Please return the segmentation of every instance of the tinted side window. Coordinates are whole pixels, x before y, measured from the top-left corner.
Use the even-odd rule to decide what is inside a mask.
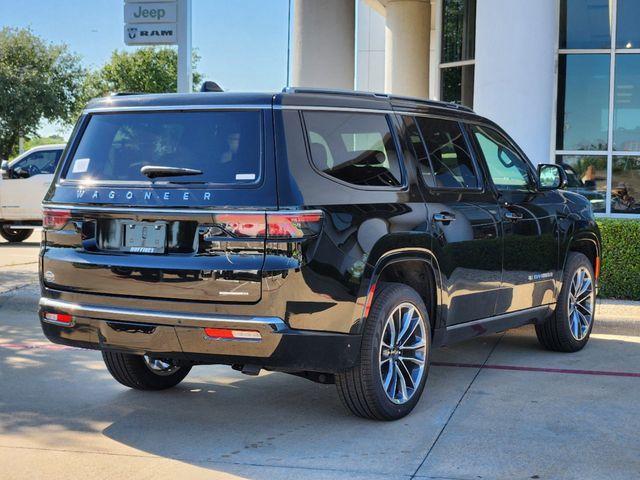
[[[401,172],[394,142],[386,116],[379,114],[334,112],[305,112],[304,116],[313,163],[319,170],[332,177],[355,185],[380,187],[401,185]]]
[[[486,162],[491,178],[498,189],[507,190],[516,190],[529,189],[534,183],[526,162],[514,149],[506,138],[494,129],[473,125],[471,130],[478,143]]]
[[[34,152],[15,164],[12,168],[21,168],[28,171],[31,176],[39,174],[53,174],[55,170],[58,161],[62,152],[61,150],[49,150],[45,151]]]
[[[458,122],[438,118],[416,117],[416,121],[425,144],[429,156],[430,164],[433,174],[423,174],[429,186],[440,188],[452,188],[475,189],[480,186],[476,169],[471,156],[468,145]]]

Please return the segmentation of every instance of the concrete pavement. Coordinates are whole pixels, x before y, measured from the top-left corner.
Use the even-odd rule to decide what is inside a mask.
[[[195,367],[182,385],[170,391],[145,393],[128,390],[110,379],[99,353],[50,345],[40,332],[35,313],[37,302],[37,243],[12,246],[0,242],[0,479],[138,478],[159,480],[180,478],[269,479],[377,479],[443,478],[450,479],[635,479],[640,477],[640,336],[633,304],[603,303],[592,339],[584,351],[569,355],[546,352],[538,346],[531,326],[436,351],[425,395],[412,415],[392,423],[371,422],[350,416],[340,404],[335,388],[274,372],[249,378],[224,366]]]

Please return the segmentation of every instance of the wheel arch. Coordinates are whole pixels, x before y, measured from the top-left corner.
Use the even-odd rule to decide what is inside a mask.
[[[597,277],[600,269],[601,253],[601,244],[600,240],[595,232],[587,231],[584,230],[576,232],[570,237],[563,257],[562,266],[563,272],[566,267],[567,260],[570,252],[576,252],[584,254],[590,261]]]
[[[380,282],[389,282],[402,283],[415,289],[425,302],[427,306],[433,334],[435,330],[442,327],[444,315],[443,308],[444,302],[443,297],[444,293],[442,277],[437,259],[430,249],[415,247],[390,250],[381,255],[373,266],[369,268],[362,285],[365,289],[362,294],[363,300],[360,321],[356,326],[358,330],[354,333],[361,333],[367,319],[368,311],[375,296],[377,287]]]

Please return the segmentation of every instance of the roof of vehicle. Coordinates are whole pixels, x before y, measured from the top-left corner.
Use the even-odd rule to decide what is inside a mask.
[[[340,108],[349,108],[387,110],[430,111],[428,110],[446,111],[450,114],[465,116],[476,116],[471,109],[455,104],[424,99],[391,95],[382,93],[295,87],[289,87],[280,92],[260,92],[256,93],[238,92],[204,92],[181,94],[118,94],[93,100],[87,105],[86,112],[116,109],[128,110],[218,106],[248,106],[263,107],[274,106],[283,108],[309,106]]]

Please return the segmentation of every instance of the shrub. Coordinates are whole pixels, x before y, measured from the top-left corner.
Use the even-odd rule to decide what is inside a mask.
[[[602,236],[602,262],[600,280],[600,295],[603,297],[640,300],[640,220],[610,219],[599,219],[598,223]]]

